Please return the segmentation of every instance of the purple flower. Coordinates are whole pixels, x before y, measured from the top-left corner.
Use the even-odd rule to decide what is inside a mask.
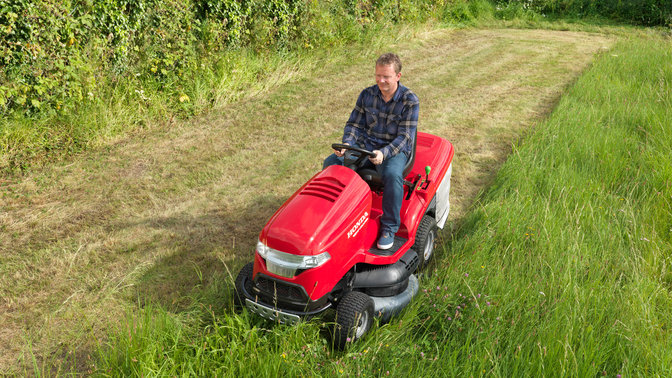
[[[425,356],[424,352],[420,352],[421,357],[424,358]]]
[[[486,301],[486,305],[489,306],[492,304],[488,301],[487,303]]]
[[[447,320],[450,321],[453,319],[450,317],[448,317]]]
[[[469,274],[467,273],[465,273],[465,277],[469,277]]]
[[[351,338],[349,337],[347,337],[346,340],[346,342],[351,342]]]

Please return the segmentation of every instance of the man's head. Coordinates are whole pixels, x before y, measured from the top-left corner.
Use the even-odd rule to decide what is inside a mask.
[[[381,65],[385,66],[389,65],[393,65],[394,72],[398,74],[401,73],[402,65],[401,61],[398,55],[391,53],[385,53],[378,58],[376,62],[376,66]]]
[[[402,66],[399,57],[393,53],[387,53],[380,56],[376,62],[375,75],[376,81],[379,88],[385,97],[391,97],[397,89],[401,74],[401,70]]]

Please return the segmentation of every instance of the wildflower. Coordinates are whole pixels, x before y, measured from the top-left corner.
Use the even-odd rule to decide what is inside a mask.
[[[349,337],[347,337],[346,340],[346,342],[351,342],[351,338]]]
[[[463,274],[466,276],[464,277],[469,277],[469,274],[467,273]]]
[[[180,94],[179,101],[180,103],[187,102],[189,102],[190,99],[188,95],[184,94],[182,94],[181,96]]]
[[[421,357],[424,358],[425,356],[424,352],[420,352]]]
[[[281,355],[283,359],[286,359],[287,356],[286,353],[282,353],[282,355]]]
[[[452,321],[452,318],[450,317],[447,318],[448,321]]]
[[[486,303],[487,306],[490,306],[491,304],[488,300]]]

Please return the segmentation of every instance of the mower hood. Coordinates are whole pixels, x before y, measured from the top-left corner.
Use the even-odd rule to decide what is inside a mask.
[[[260,241],[272,249],[296,255],[316,255],[328,250],[331,245],[345,239],[349,239],[356,235],[369,219],[371,207],[371,194],[369,186],[353,170],[340,166],[330,166],[313,177],[286,201],[271,218],[261,232]]]

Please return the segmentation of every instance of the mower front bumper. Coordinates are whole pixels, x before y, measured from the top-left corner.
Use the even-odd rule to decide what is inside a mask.
[[[246,285],[242,285],[239,289],[240,289],[245,298],[245,304],[249,311],[271,321],[292,325],[297,323],[303,318],[310,318],[323,312],[331,307],[331,303],[328,301],[322,306],[316,309],[309,311],[297,311],[270,305],[261,300],[258,295],[253,294],[247,290]]]
[[[260,303],[254,302],[250,299],[246,299],[246,306],[249,311],[269,320],[280,323],[285,324],[293,325],[299,322],[302,318],[298,315],[289,313],[266,306]]]

